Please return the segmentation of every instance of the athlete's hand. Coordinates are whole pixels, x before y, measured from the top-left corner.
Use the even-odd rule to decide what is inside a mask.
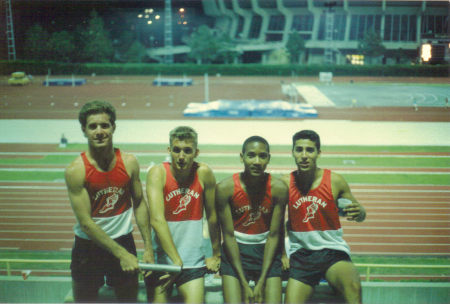
[[[155,262],[154,255],[152,250],[145,250],[143,254],[142,259],[143,263],[145,263],[154,264]],[[142,271],[144,277],[148,277],[153,272],[150,270],[146,270],[148,271]]]
[[[244,303],[248,304],[250,303],[254,303],[254,295],[253,291],[248,284],[249,283],[247,283],[242,286],[241,285],[243,298]]]
[[[264,298],[264,294],[265,284],[260,280],[255,286],[253,291],[254,297],[254,303],[263,303]]]
[[[162,291],[166,292],[173,284],[176,279],[180,273],[166,273],[166,274],[159,277],[159,280],[164,282],[161,285]]]
[[[120,263],[121,267],[124,272],[131,273],[139,271],[138,260],[136,256],[128,252],[125,252],[120,258]]]
[[[343,209],[346,214],[346,216],[347,220],[352,221],[360,221],[364,220],[365,216],[365,212],[364,208],[360,205],[355,203],[352,203],[345,208]]]
[[[285,254],[283,253],[281,257],[282,266],[282,270],[284,271],[289,270],[290,266],[290,262],[289,257]]]
[[[208,273],[216,273],[218,272],[220,268],[221,260],[220,256],[213,256],[205,259],[205,263],[207,268]]]

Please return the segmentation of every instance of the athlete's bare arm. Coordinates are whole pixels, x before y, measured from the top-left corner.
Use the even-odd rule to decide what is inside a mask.
[[[282,180],[272,177],[272,186],[271,184],[272,197],[274,208],[271,220],[269,234],[265,245],[263,263],[260,277],[254,289],[255,303],[261,303],[264,298],[264,288],[267,274],[275,256],[280,241],[284,241],[282,234],[281,236],[285,209],[288,199],[288,188]]]
[[[286,225],[287,221],[287,215],[285,210],[285,218],[283,223],[283,227],[282,236],[283,237],[282,244],[282,255],[281,259],[282,263],[282,270],[288,270],[290,267],[289,257],[288,257],[284,243],[284,239],[287,238],[287,229]],[[290,174],[286,174],[281,176],[281,179],[289,190],[290,180]],[[287,203],[285,204],[288,204],[288,200]]]
[[[172,261],[176,265],[182,266],[182,262],[172,238],[167,221],[166,222],[164,211],[164,196],[163,191],[166,178],[165,170],[162,164],[154,166],[150,169],[147,175],[146,186],[147,197],[149,205],[150,217],[150,222],[161,243],[162,248]]]
[[[197,171],[200,180],[203,185],[204,189],[204,204],[211,242],[213,254],[213,256],[205,260],[207,268],[209,271],[214,273],[219,271],[220,265],[220,228],[218,222],[216,210],[215,205],[215,192],[216,180],[212,171],[206,164],[201,163]]]
[[[350,188],[348,184],[342,176],[336,173],[332,172],[331,175],[331,180],[333,196],[336,203],[339,198],[343,198],[348,199],[353,202],[343,210],[347,213],[347,220],[355,221],[360,222],[364,221],[366,217],[366,213],[365,209],[356,199],[351,192]]]
[[[142,186],[139,174],[140,174],[140,168],[137,160],[134,155],[126,153],[122,153],[122,157],[124,161],[124,164],[131,179],[130,183],[132,200],[133,200],[133,205],[136,222],[143,239],[144,245],[143,262],[148,263],[155,263],[151,239],[151,231],[148,205],[146,200],[143,195]],[[147,272],[147,276],[152,272]]]
[[[217,185],[215,198],[217,211],[219,218],[220,225],[224,239],[224,248],[231,263],[237,274],[244,293],[247,299],[242,299],[245,303],[253,302],[253,292],[249,285],[248,281],[246,280],[242,266],[238,245],[234,235],[234,228],[231,211],[229,203],[234,190],[234,183],[232,178],[228,178]]]
[[[85,171],[83,162],[80,156],[68,166],[65,172],[65,177],[68,193],[72,208],[83,232],[87,234],[91,240],[101,247],[110,252],[119,259],[123,271],[133,272],[138,270],[138,261],[136,257],[108,236],[93,220],[91,216],[91,205],[89,195],[87,190],[85,187]]]

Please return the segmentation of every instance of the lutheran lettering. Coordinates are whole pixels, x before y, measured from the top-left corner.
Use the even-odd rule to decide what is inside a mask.
[[[165,198],[166,202],[170,201],[173,197],[180,195],[185,196],[185,195],[189,195],[197,199],[199,198],[200,194],[191,189],[187,188],[180,188],[176,189],[167,194]]]
[[[102,189],[98,191],[95,195],[95,200],[98,200],[100,197],[110,193],[116,193],[120,195],[122,195],[124,194],[124,190],[123,188],[115,187],[108,187],[103,189]]]
[[[319,198],[318,198],[315,196],[303,196],[299,198],[293,205],[294,208],[297,209],[304,203],[309,202],[317,204],[323,207],[324,209],[327,205],[327,203]]]

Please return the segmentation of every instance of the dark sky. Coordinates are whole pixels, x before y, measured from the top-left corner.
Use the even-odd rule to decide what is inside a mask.
[[[151,39],[156,47],[160,45],[163,38],[163,26],[164,0],[149,0],[145,1],[127,0],[100,0],[95,1],[83,0],[12,0],[13,17],[16,47],[20,49],[21,43],[24,39],[26,31],[34,24],[40,24],[50,33],[63,30],[72,31],[80,25],[84,25],[89,19],[91,11],[95,10],[105,20],[105,26],[110,32],[113,40],[120,31],[132,29],[140,38],[144,44],[150,44]],[[211,18],[204,17],[201,0],[172,0],[172,8],[174,27],[174,43],[180,43],[182,36],[190,33],[199,25],[204,23],[211,24]],[[153,18],[152,25],[148,25],[146,20],[137,18],[138,14],[152,7],[154,11],[149,18]],[[189,22],[184,26],[178,26],[177,21],[180,16],[177,11],[181,7],[185,8],[184,19]],[[159,21],[154,19],[158,13],[161,17]]]

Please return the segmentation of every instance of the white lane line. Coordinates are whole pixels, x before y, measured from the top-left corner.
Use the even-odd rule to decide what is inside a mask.
[[[3,212],[7,212],[5,211],[12,212],[24,212],[43,213],[69,213],[73,214],[72,210],[69,208],[55,210],[45,209],[35,209],[24,211],[24,209],[15,209],[11,208],[13,209],[2,209]]]
[[[0,233],[14,233],[33,234],[46,234],[50,233],[55,234],[62,234],[73,233],[73,231],[72,230],[62,231],[57,231],[51,230],[53,231],[45,230],[38,230],[40,231],[35,230],[31,231],[15,230],[0,230]]]
[[[20,238],[0,238],[0,241],[19,241],[24,242],[22,241],[27,241],[38,242],[36,241],[43,242],[66,242],[70,241],[73,242],[73,238],[67,239],[32,239],[28,238],[24,239]]]
[[[406,154],[382,154],[362,153],[360,154],[356,153],[354,154],[349,152],[348,154],[344,153],[333,153],[321,152],[321,158],[350,158],[348,159],[357,158],[426,158],[450,158],[450,155],[429,155],[408,153]],[[28,156],[48,156],[46,155],[65,156],[70,155],[77,156],[81,153],[77,152],[0,152],[0,156],[15,156],[19,155]],[[231,157],[235,158],[239,156],[240,150],[239,152],[240,147],[234,152],[210,152],[200,153],[199,157]],[[136,156],[166,156],[169,154],[166,152],[135,152],[129,151]],[[272,159],[274,157],[285,157],[292,158],[292,154],[289,152],[271,152]]]
[[[414,253],[410,252],[404,253],[406,252],[386,252],[366,251],[358,251],[350,250],[352,251],[352,255],[362,255],[366,256],[373,255],[395,255],[406,256],[404,255],[412,256],[410,255],[419,256],[446,256],[449,254],[447,253],[438,253],[420,252]]]
[[[450,240],[450,236],[438,235],[394,235],[388,234],[390,235],[382,234],[370,234],[370,237],[379,237],[388,238],[386,237],[392,238],[390,237],[397,238],[432,238],[430,237],[437,238],[444,238]],[[346,233],[345,235],[344,233],[344,238],[353,237],[366,237],[369,235],[365,234],[356,234]]]
[[[332,171],[342,174],[361,174],[367,175],[372,174],[395,175],[399,174],[410,175],[450,175],[450,171],[448,172],[437,172],[415,171],[411,171],[407,170],[403,171],[399,168],[395,171],[372,170],[368,171],[356,170],[348,169],[350,170],[344,170],[336,169]],[[64,172],[65,168],[0,168],[0,172],[57,172]],[[272,170],[268,169],[267,171],[273,174],[286,174],[291,172],[293,170],[286,168],[288,169],[280,169]],[[215,169],[212,167],[213,171],[217,173],[229,173],[231,174],[237,171],[234,169]],[[146,173],[148,169],[140,169],[140,173]]]
[[[445,211],[450,212],[450,208],[432,207],[427,207],[425,203],[422,207],[388,207],[380,206],[382,207],[373,206],[369,206],[366,204],[364,204],[365,209],[376,210],[424,210],[441,210]],[[419,213],[421,214],[425,214],[430,215],[432,214],[426,213]],[[370,213],[373,214],[385,214],[383,213]],[[437,215],[441,215],[444,213],[440,213]],[[409,213],[406,214],[410,215]]]
[[[74,216],[59,216],[55,218],[54,216],[24,216],[26,215],[20,216],[6,216],[0,215],[0,219],[40,219],[44,220],[45,219],[74,219]]]
[[[351,245],[355,245],[374,246],[381,246],[379,245],[386,246],[400,246],[398,245],[405,246],[440,246],[438,247],[446,246],[444,247],[450,246],[450,244],[440,244],[420,243],[405,243],[399,242],[394,244],[392,243],[388,243],[382,242],[384,243],[378,242],[369,243],[363,242],[347,242]]]
[[[26,196],[20,197],[14,197],[16,198],[6,197],[4,198],[0,196],[0,200],[21,201],[27,200],[38,201],[66,201],[68,200],[68,196],[64,197],[59,198],[59,197],[54,198],[50,197],[24,197]],[[59,205],[57,204],[51,204],[54,205]],[[44,204],[41,205],[45,205],[45,202]],[[18,204],[20,204],[19,202]]]
[[[68,226],[73,227],[75,224],[75,222],[70,223],[54,223],[50,222],[40,223],[29,223],[16,222],[12,223],[0,223],[0,227],[2,225],[8,226],[6,227],[13,226]],[[71,218],[74,219],[74,217]]]

